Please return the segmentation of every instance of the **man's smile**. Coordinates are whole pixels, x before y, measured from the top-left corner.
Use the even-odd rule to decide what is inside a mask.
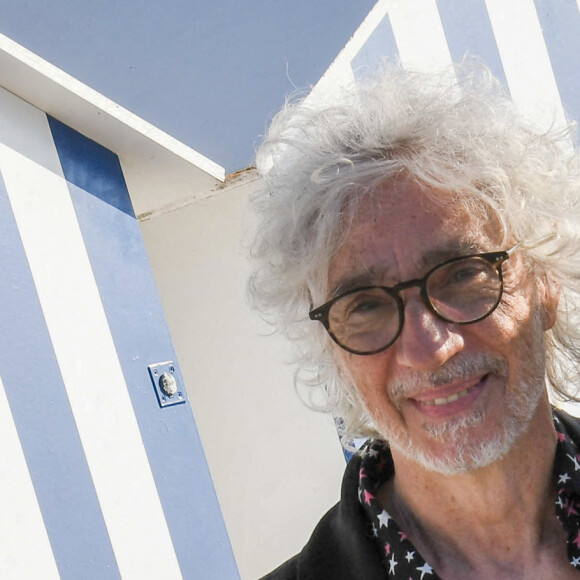
[[[441,386],[433,388],[428,391],[410,398],[409,400],[422,414],[434,419],[445,419],[462,412],[469,411],[484,389],[487,384],[490,372],[470,379],[457,381],[445,386]]]
[[[424,404],[430,406],[439,406],[446,405],[450,403],[454,402],[470,393],[475,388],[475,384],[474,386],[468,388],[447,397],[437,398],[430,400],[423,401]]]

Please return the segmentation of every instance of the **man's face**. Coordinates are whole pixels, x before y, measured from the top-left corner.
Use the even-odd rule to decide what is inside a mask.
[[[516,251],[503,265],[504,291],[501,303],[489,317],[477,323],[460,325],[442,321],[426,308],[416,287],[402,292],[405,305],[403,330],[396,342],[384,352],[365,356],[351,354],[336,346],[336,356],[343,373],[352,380],[367,412],[378,430],[390,442],[394,454],[399,453],[423,463],[427,468],[446,473],[455,473],[488,465],[505,454],[530,423],[540,399],[545,396],[544,330],[553,323],[557,301],[546,297],[549,292],[528,274],[520,251]],[[392,286],[400,282],[421,277],[434,266],[448,259],[462,255],[501,250],[499,234],[461,210],[433,202],[415,183],[401,181],[378,192],[373,202],[367,199],[360,207],[345,242],[334,255],[329,269],[329,297],[339,288],[350,288],[354,279],[365,279],[365,284]]]

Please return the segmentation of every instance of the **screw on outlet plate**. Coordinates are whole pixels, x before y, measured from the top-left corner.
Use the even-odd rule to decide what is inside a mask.
[[[173,374],[169,372],[164,372],[159,379],[159,385],[162,391],[169,397],[173,397],[178,391],[177,382]]]

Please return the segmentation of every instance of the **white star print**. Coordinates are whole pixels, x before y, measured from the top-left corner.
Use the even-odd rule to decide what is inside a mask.
[[[573,558],[571,563],[572,565],[572,566],[576,567],[580,565],[580,557],[576,557],[578,558]]]
[[[425,574],[432,574],[433,570],[432,569],[428,563],[426,563],[422,566],[417,568],[418,571],[421,571],[421,580],[423,580]]]
[[[565,507],[564,506],[564,503],[561,496],[560,495],[556,501],[556,504],[561,508]]]
[[[395,568],[398,563],[395,559],[394,554],[391,557],[390,561],[389,559],[389,574],[394,574],[395,572]]]
[[[565,483],[571,478],[568,473],[563,473],[565,474],[560,474],[559,477],[558,483]]]
[[[412,552],[408,551],[405,557],[408,563],[409,562],[412,560],[413,560],[415,552],[414,551]]]
[[[388,527],[388,523],[391,518],[387,511],[383,510],[381,514],[379,514],[378,518],[380,523],[379,527],[382,526]]]
[[[376,527],[374,524],[372,525],[373,535],[374,537],[378,537],[378,532]]]
[[[577,458],[568,454],[567,453],[567,457],[572,460],[574,464],[575,470],[576,471],[580,470],[580,465],[578,462]]]

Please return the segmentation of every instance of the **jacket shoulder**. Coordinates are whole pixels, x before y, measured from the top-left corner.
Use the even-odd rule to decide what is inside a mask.
[[[373,536],[371,527],[358,500],[358,478],[360,466],[360,458],[355,456],[349,461],[343,481],[341,501],[328,511],[318,524],[308,542],[300,553],[266,576],[261,580],[384,580],[385,573],[379,548]]]
[[[299,556],[295,556],[289,560],[259,580],[298,580],[297,561]]]

